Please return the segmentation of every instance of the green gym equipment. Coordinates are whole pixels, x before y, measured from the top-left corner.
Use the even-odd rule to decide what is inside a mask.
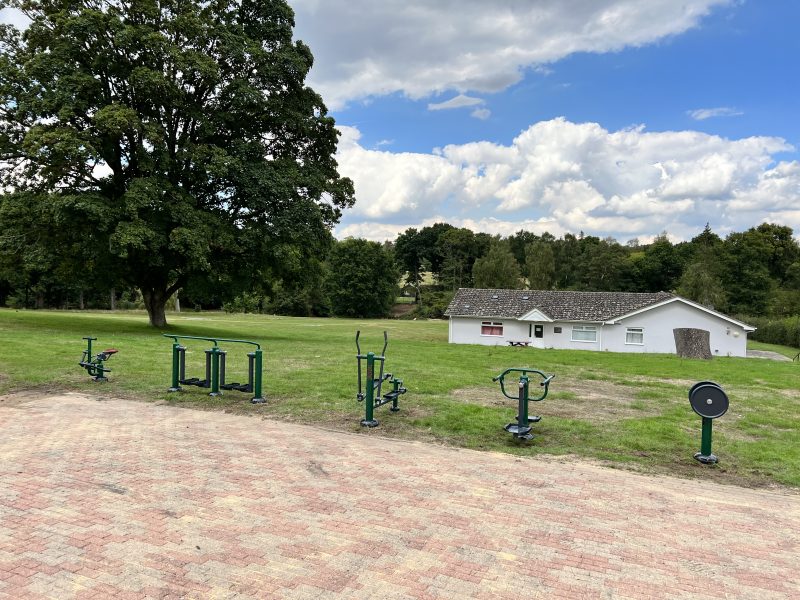
[[[358,369],[358,387],[357,400],[365,402],[365,418],[359,423],[366,427],[375,427],[379,425],[378,420],[374,418],[374,409],[391,402],[390,411],[395,412],[399,411],[398,402],[398,397],[407,392],[402,380],[394,377],[391,373],[384,373],[385,357],[385,352],[388,345],[388,335],[384,330],[384,346],[380,356],[370,352],[362,354],[359,343],[360,331],[356,331],[356,338]],[[393,386],[393,390],[381,395],[383,382],[388,380]],[[366,361],[366,375],[362,389],[362,360]],[[375,362],[380,362],[379,375],[375,377]]]
[[[529,440],[533,438],[531,424],[541,421],[541,416],[528,417],[528,405],[529,401],[537,402],[545,399],[549,390],[549,385],[555,375],[547,375],[541,371],[529,368],[509,368],[492,379],[493,383],[499,381],[503,395],[511,400],[518,400],[518,408],[517,421],[507,424],[504,428],[507,432],[512,433],[514,438],[518,440]],[[507,374],[515,372],[521,373],[518,382],[518,396],[508,395],[504,386],[504,380]],[[534,373],[542,379],[539,383],[543,390],[540,396],[533,398],[529,397],[530,378],[528,373]]]
[[[112,371],[102,365],[113,355],[117,353],[117,349],[110,348],[98,353],[94,357],[92,354],[92,342],[98,339],[94,337],[88,336],[81,338],[87,341],[87,349],[83,351],[83,355],[79,363],[96,382],[104,382],[108,380],[105,374]]]
[[[254,394],[250,401],[253,405],[267,402],[262,394],[262,381],[263,359],[261,347],[258,343],[246,340],[204,337],[167,334],[162,335],[173,340],[172,353],[172,377],[171,386],[168,391],[172,392],[181,391],[181,385],[189,385],[210,389],[209,395],[213,397],[222,395],[222,389]],[[226,360],[227,352],[219,348],[219,343],[229,343],[253,345],[257,348],[248,354],[248,383],[230,382],[226,382]],[[201,379],[197,377],[186,377],[186,347],[179,343],[178,339],[189,340],[201,340],[213,342],[212,348],[205,350],[205,377]]]
[[[703,464],[718,464],[718,457],[711,452],[712,432],[713,420],[720,417],[726,413],[729,407],[729,398],[719,384],[709,381],[701,381],[691,387],[688,395],[691,407],[695,413],[702,417],[701,447],[699,452],[694,453],[694,459]]]

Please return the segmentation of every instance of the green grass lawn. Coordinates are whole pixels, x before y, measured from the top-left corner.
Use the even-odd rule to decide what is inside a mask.
[[[687,360],[670,355],[644,355],[447,344],[447,322],[380,320],[313,319],[213,313],[168,314],[171,334],[251,339],[262,344],[265,352],[264,391],[269,403],[251,406],[248,395],[228,391],[220,400],[207,397],[207,390],[189,387],[183,392],[170,394],[171,342],[149,326],[142,312],[88,312],[20,311],[1,309],[0,314],[0,394],[21,390],[45,393],[69,390],[207,409],[221,409],[375,436],[390,436],[521,455],[558,454],[568,461],[575,457],[647,472],[706,478],[742,485],[800,487],[800,364],[756,359],[716,358],[711,361]],[[362,351],[381,351],[383,330],[388,331],[387,370],[403,379],[409,391],[400,401],[401,412],[391,414],[386,406],[375,410],[381,426],[372,430],[359,427],[365,408],[356,401],[355,331],[360,328]],[[522,446],[501,428],[516,415],[516,402],[503,398],[492,377],[508,367],[530,367],[557,374],[546,401],[531,404],[531,414],[540,414],[544,419],[534,426],[535,439]],[[721,458],[717,466],[700,466],[691,456],[699,449],[701,421],[688,406],[687,391],[693,382],[712,379],[724,387],[731,400],[731,409],[714,424],[713,452]],[[120,352],[105,364],[113,370],[108,383],[93,383],[78,364],[88,334],[98,338],[94,349],[116,347]],[[247,346],[228,346],[228,381],[245,379]],[[203,376],[205,342],[187,342],[187,376]]]

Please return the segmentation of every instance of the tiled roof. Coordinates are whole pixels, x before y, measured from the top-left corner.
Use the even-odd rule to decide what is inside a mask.
[[[534,290],[481,289],[461,288],[456,293],[445,314],[449,316],[462,316],[520,318],[536,308],[554,321],[606,321],[674,297],[672,294],[664,292],[652,293],[596,292]]]

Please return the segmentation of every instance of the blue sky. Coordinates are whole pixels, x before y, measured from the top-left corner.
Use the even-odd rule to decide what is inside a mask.
[[[366,0],[290,0],[297,13],[297,37],[309,44],[317,60],[309,82],[322,93],[343,133],[339,156],[341,170],[356,182],[357,206],[346,214],[336,234],[391,240],[400,231],[441,220],[504,236],[521,229],[558,234],[581,231],[624,241],[636,237],[643,241],[665,230],[674,240],[691,238],[708,222],[721,235],[769,220],[800,229],[800,86],[798,74],[800,3],[793,1],[662,0],[420,1],[373,3]]]
[[[720,236],[768,221],[790,226],[800,234],[800,84],[798,76],[800,2],[793,0],[409,0],[288,0],[296,12],[296,37],[309,44],[316,60],[308,83],[321,93],[342,134],[337,155],[341,173],[354,179],[357,201],[335,230],[336,236],[389,240],[406,229],[442,221],[494,234],[509,235],[521,229],[560,236],[568,232],[646,241],[664,231],[675,241],[693,237],[708,223]],[[14,21],[19,16],[7,9],[0,12],[0,21]]]

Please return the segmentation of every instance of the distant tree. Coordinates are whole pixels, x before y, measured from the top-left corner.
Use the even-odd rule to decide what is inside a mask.
[[[419,255],[427,262],[433,274],[438,277],[441,274],[442,264],[446,258],[440,252],[439,239],[443,234],[456,228],[448,223],[435,223],[435,224],[421,228],[414,240],[415,244],[418,248]]]
[[[623,247],[614,240],[605,239],[592,246],[589,252],[585,252],[583,284],[584,289],[592,291],[616,291],[621,288],[625,275],[627,253]]]
[[[741,314],[759,315],[767,313],[770,296],[777,283],[771,276],[769,266],[772,253],[772,248],[769,239],[753,229],[744,232],[734,232],[727,236],[723,245],[725,268],[724,284],[729,296],[730,307],[733,312]]]
[[[667,237],[666,233],[661,233],[645,250],[644,255],[639,263],[639,275],[641,279],[642,291],[654,292],[675,290],[682,272],[682,265],[678,259],[674,247]]]
[[[10,0],[0,5],[18,7],[31,21],[24,35],[9,25],[0,25],[0,185],[49,203],[54,224],[78,236],[87,223],[97,235],[96,254],[113,254],[114,277],[141,290],[152,326],[165,326],[165,302],[194,278],[219,277],[219,288],[256,277],[257,265],[268,265],[272,275],[281,273],[280,251],[289,244],[310,257],[321,255],[342,210],[354,202],[353,182],[338,175],[335,157],[338,134],[320,96],[303,83],[313,61],[309,47],[293,39],[294,12],[284,0],[246,2],[188,0],[160,2]]]
[[[791,227],[767,223],[763,223],[757,227],[746,232],[758,235],[767,242],[769,253],[767,264],[771,278],[779,284],[784,284],[789,266],[800,258],[800,247],[794,237],[794,233]]]
[[[471,230],[464,228],[457,229],[453,228],[442,233],[437,242],[437,253],[443,258],[438,277],[440,283],[453,290],[463,287],[469,287],[472,283],[472,268],[475,261],[478,257],[477,253],[480,246],[475,235]]]
[[[552,288],[555,274],[555,263],[552,244],[544,241],[537,241],[526,246],[525,251],[525,263],[527,274],[529,289],[547,290]]]
[[[707,262],[701,260],[692,263],[685,269],[678,286],[677,293],[686,298],[697,302],[712,309],[722,310],[726,307],[727,296],[721,279],[714,272]]]
[[[554,276],[553,283],[553,287],[557,289],[572,289],[577,286],[581,269],[581,249],[579,240],[574,234],[566,233],[563,238],[555,241],[552,246],[554,257],[554,261],[558,268]]]
[[[519,266],[507,242],[503,241],[496,241],[490,248],[487,254],[475,261],[472,273],[474,286],[480,288],[521,289],[521,279]]]
[[[334,244],[330,254],[326,288],[333,314],[338,316],[371,318],[388,316],[396,295],[399,276],[392,254],[378,243],[361,239],[350,238]]]
[[[526,263],[526,250],[528,246],[540,240],[540,236],[528,231],[520,230],[508,238],[511,250],[521,268],[524,268]]]
[[[425,259],[425,250],[420,243],[420,236],[418,230],[414,228],[409,228],[397,237],[394,244],[395,256],[399,269],[406,273],[406,283],[412,286],[415,291],[415,302],[419,303],[420,295],[420,288],[422,281],[422,272]]]

